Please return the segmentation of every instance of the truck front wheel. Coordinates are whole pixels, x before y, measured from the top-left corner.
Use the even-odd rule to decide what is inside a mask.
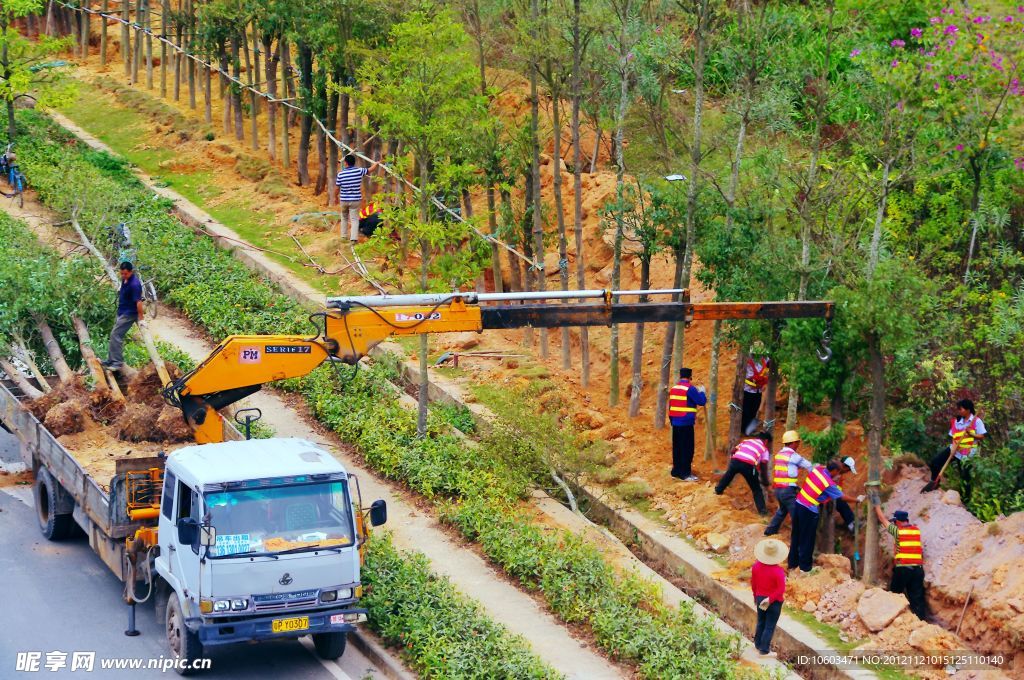
[[[169,650],[177,661],[175,668],[179,675],[184,676],[194,674],[196,661],[203,657],[203,648],[197,634],[189,631],[185,624],[185,620],[176,594],[171,593],[166,608],[166,631]]]
[[[41,467],[37,473],[34,488],[34,499],[39,523],[42,534],[51,541],[58,541],[68,539],[74,535],[76,527],[75,522],[71,513],[58,513],[61,490],[58,483],[46,469]]]
[[[347,634],[342,632],[333,632],[331,633],[325,633],[313,634],[312,637],[315,650],[319,657],[326,660],[335,660],[339,658],[344,654],[347,643]]]

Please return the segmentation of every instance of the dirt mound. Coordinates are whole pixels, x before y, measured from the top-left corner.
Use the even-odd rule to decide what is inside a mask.
[[[81,432],[86,428],[87,422],[92,419],[88,404],[80,398],[76,398],[58,403],[47,411],[43,421],[45,426],[56,436]]]
[[[161,434],[165,441],[172,442],[184,442],[191,441],[193,437],[192,430],[186,422],[180,410],[164,405],[160,411],[155,423],[156,430]]]
[[[75,375],[71,382],[57,384],[52,391],[39,398],[26,403],[27,407],[38,420],[44,421],[47,413],[55,406],[66,401],[83,398],[88,399],[88,391],[80,376]]]
[[[161,433],[156,423],[159,413],[156,409],[144,403],[131,403],[126,406],[123,413],[116,419],[114,426],[118,439],[135,442],[150,441],[157,441],[161,439]]]
[[[144,368],[138,371],[130,380],[124,392],[129,404],[145,404],[157,411],[161,409],[164,403],[160,393],[164,386],[153,364],[147,364]],[[171,363],[165,363],[166,368],[172,380],[181,376],[182,372],[177,366]]]

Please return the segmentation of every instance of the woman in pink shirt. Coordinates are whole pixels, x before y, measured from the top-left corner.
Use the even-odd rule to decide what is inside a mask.
[[[757,543],[754,549],[755,561],[752,566],[751,585],[757,611],[757,623],[754,638],[755,646],[761,654],[775,656],[770,650],[770,645],[782,608],[785,593],[786,573],[780,565],[786,558],[789,550],[785,543],[778,539],[768,538]]]

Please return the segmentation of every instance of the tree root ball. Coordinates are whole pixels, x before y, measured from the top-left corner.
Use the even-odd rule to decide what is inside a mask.
[[[78,398],[58,403],[48,410],[44,419],[44,424],[54,436],[59,436],[81,432],[86,428],[87,420],[91,420],[89,413],[88,405]]]
[[[114,425],[119,439],[127,441],[162,441],[162,435],[156,423],[159,413],[156,409],[148,405],[139,403],[131,403],[126,406],[123,413],[119,416]]]
[[[164,403],[161,394],[164,386],[152,364],[147,364],[134,375],[129,381],[125,391],[126,400],[130,403],[145,404],[156,410],[161,409]],[[172,380],[182,375],[180,369],[174,364],[168,362],[164,364]]]
[[[178,409],[165,405],[160,411],[156,421],[156,427],[167,442],[182,442],[191,441],[193,437],[192,430],[185,420],[182,412]]]

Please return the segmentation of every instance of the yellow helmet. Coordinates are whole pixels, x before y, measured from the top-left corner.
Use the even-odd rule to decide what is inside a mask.
[[[801,441],[800,435],[797,431],[793,430],[787,430],[783,435],[782,440],[783,444],[788,444]]]

